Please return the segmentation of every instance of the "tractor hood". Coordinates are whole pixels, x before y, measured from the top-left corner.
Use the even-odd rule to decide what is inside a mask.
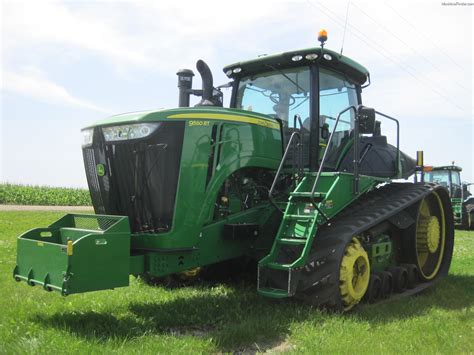
[[[234,122],[259,127],[259,132],[265,131],[271,142],[279,143],[280,126],[277,121],[269,117],[241,110],[212,107],[187,108],[129,113],[110,117],[84,129],[83,154],[87,180],[95,212],[100,214],[128,216],[132,233],[165,233],[171,231],[173,225],[177,190],[182,170],[182,153],[199,150],[197,142],[202,138],[209,139],[211,122],[216,121]],[[196,133],[200,128],[209,129],[209,132]],[[185,133],[189,138],[185,141]]]
[[[279,125],[276,119],[269,116],[253,112],[242,110],[208,106],[202,107],[184,108],[143,111],[127,113],[111,116],[88,126],[82,129],[84,130],[100,126],[112,126],[130,123],[131,124],[135,123],[161,121],[196,120],[222,120],[227,121],[242,122],[264,126],[268,126],[270,128],[279,129]]]

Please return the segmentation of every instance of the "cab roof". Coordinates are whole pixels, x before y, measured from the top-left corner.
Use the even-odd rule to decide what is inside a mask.
[[[286,52],[270,55],[263,55],[255,59],[234,63],[223,68],[224,73],[231,78],[238,78],[271,70],[272,68],[279,69],[284,69],[294,67],[298,67],[312,63],[317,62],[323,67],[338,71],[346,75],[360,85],[364,84],[369,78],[369,72],[364,66],[349,58],[331,50],[316,47]],[[308,60],[307,56],[311,54],[317,54],[317,58]],[[301,57],[301,60],[295,61],[293,59]]]
[[[458,166],[454,165],[449,165],[447,166],[441,166],[433,167],[433,171],[447,170],[460,171],[458,172],[462,171],[462,168]]]

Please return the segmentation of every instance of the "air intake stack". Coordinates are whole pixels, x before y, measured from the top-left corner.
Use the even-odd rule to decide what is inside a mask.
[[[192,92],[192,83],[194,74],[192,70],[188,69],[180,69],[177,73],[178,77],[179,99],[179,107],[189,107],[190,103],[190,96]]]

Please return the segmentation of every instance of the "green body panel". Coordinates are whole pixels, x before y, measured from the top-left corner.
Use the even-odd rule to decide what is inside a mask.
[[[194,119],[193,114],[219,114],[249,117],[241,114],[240,110],[207,109],[209,110],[184,109],[167,111],[166,117],[171,116],[179,112],[189,114],[189,118],[177,119],[186,121],[182,152],[173,226],[169,232],[158,234],[141,234],[132,236],[132,248],[145,250],[162,249],[185,249],[189,250],[199,248],[201,243],[208,243],[210,239],[221,238],[212,229],[222,229],[219,223],[213,219],[214,207],[218,193],[224,182],[232,173],[245,168],[259,168],[271,171],[277,169],[282,153],[281,135],[279,130],[255,124],[242,123],[233,119],[228,121],[202,118]],[[226,223],[250,223],[252,212],[248,214],[231,214]],[[211,153],[215,154],[210,179],[206,184],[208,173],[208,164]],[[212,258],[206,264],[215,261],[216,250],[207,249],[201,252]],[[216,142],[211,142],[212,128],[217,124],[217,133]],[[261,119],[260,115],[252,115],[251,118]],[[261,213],[259,208],[252,213]],[[204,122],[200,126],[195,122]],[[221,160],[216,161],[219,155]]]
[[[268,250],[269,245],[262,245],[262,239],[265,239],[265,229],[271,219],[272,215],[276,214],[275,210],[267,204],[249,211],[246,211],[228,218],[204,227],[198,231],[198,239],[194,247],[187,250],[181,250],[165,249],[161,252],[152,253],[147,253],[146,258],[147,272],[158,277],[180,272],[206,265],[239,257],[246,254],[258,253],[259,249]],[[242,224],[257,224],[261,226],[259,235],[250,235],[244,238],[234,239],[224,233],[224,225],[229,223]]]
[[[25,280],[31,285],[39,284],[48,290],[59,290],[63,295],[128,286],[130,270],[130,232],[127,217],[68,214],[47,228],[39,228],[28,231],[18,238],[17,249],[17,264],[13,276],[18,280]]]
[[[463,211],[463,200],[460,198],[451,198],[451,202],[453,207],[454,219],[456,225],[460,225],[462,224],[463,216],[462,217]]]
[[[375,242],[363,246],[367,252],[370,262],[371,273],[383,271],[393,264],[393,244],[389,236],[384,235],[380,235]]]
[[[106,118],[84,128],[90,128],[98,126],[107,126],[119,124],[162,121],[191,120],[203,120],[227,122],[243,122],[238,119],[249,118],[259,119],[270,123],[271,124],[278,124],[276,120],[266,115],[239,109],[233,109],[218,107],[203,106],[201,107],[171,109],[166,109],[151,111],[146,111],[134,112],[116,115]],[[192,117],[192,115],[198,115],[207,114],[209,117],[199,118]],[[184,115],[182,114],[189,116],[182,118],[174,118],[175,115]],[[225,120],[222,118],[227,115],[236,116]],[[275,130],[279,128],[274,125]]]

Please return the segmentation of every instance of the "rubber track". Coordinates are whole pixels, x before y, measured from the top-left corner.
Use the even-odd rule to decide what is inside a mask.
[[[422,200],[427,195],[441,187],[433,184],[392,183],[376,189],[360,197],[357,201],[336,217],[326,226],[320,230],[314,240],[311,252],[307,263],[301,272],[296,297],[304,300],[315,305],[320,305],[338,309],[342,308],[342,302],[340,298],[339,283],[339,265],[346,247],[353,237],[379,224]],[[422,283],[416,288],[408,291],[412,294],[421,291],[434,282]]]

